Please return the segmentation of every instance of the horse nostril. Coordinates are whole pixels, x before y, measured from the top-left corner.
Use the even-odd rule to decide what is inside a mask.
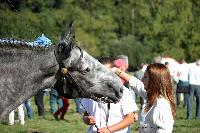
[[[114,87],[110,84],[108,84],[108,88],[112,88]]]
[[[119,97],[121,98],[124,90],[123,88],[124,87],[120,88],[120,93]]]
[[[124,89],[123,90],[123,86],[120,90],[121,93],[123,93]]]

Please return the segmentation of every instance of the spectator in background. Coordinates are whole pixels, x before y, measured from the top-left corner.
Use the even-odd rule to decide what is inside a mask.
[[[37,107],[38,111],[39,118],[43,119],[45,116],[45,112],[43,98],[45,91],[41,90],[39,90],[34,97],[35,103]]]
[[[127,63],[127,70],[128,68],[128,63],[129,65],[128,60],[128,56],[124,55],[118,55],[116,59],[122,59],[125,63],[126,65]]]
[[[50,95],[50,112],[53,114],[60,108],[63,106],[63,102],[60,95],[58,93],[56,89],[55,88],[51,88]]]
[[[62,97],[61,97],[63,102],[63,106],[57,110],[54,114],[55,119],[60,120],[58,119],[64,120],[64,117],[69,108],[70,102],[69,104],[69,99]]]
[[[30,119],[34,118],[33,117],[33,112],[31,106],[30,99],[27,99],[24,104],[26,108],[29,120]]]
[[[159,56],[157,56],[153,58],[152,63],[161,63],[162,58]]]
[[[60,91],[61,87],[62,89],[63,83],[58,80],[57,81],[54,85],[54,89],[51,90],[54,90],[57,94],[56,95],[62,99],[62,102],[63,106],[61,108],[57,109],[57,111],[53,113],[54,118],[57,120],[62,119],[60,120],[64,120],[64,117],[67,111],[68,111],[69,105],[69,99],[68,99],[64,97],[60,95],[62,95]]]
[[[141,63],[139,67],[139,70],[134,73],[134,76],[139,79],[141,80],[144,75],[144,73],[146,69],[147,65],[142,63]]]
[[[165,62],[165,64],[169,69],[172,83],[174,89],[175,88],[174,90],[178,90],[176,89],[178,87],[175,87],[174,80],[172,67],[171,69],[169,62]],[[179,105],[180,103],[180,93],[177,93],[176,91],[176,105]],[[178,76],[179,76],[179,75],[178,74]]]
[[[189,109],[188,107],[190,106],[188,106],[189,100],[189,88],[188,75],[190,67],[190,65],[186,63],[187,62],[183,59],[181,59],[180,62],[180,66],[178,72],[179,81],[178,81],[176,93],[177,99],[177,105],[181,104],[180,103],[179,97],[180,93],[183,93],[184,95],[184,102],[183,107],[185,107],[186,105],[187,109],[187,113]]]
[[[81,107],[80,101],[81,103],[81,98],[77,98],[75,99],[76,109],[76,113],[81,114],[85,113],[84,112],[84,111]]]
[[[24,115],[23,104],[22,104],[17,107],[18,111],[18,118],[20,122],[21,125],[24,125],[25,124]],[[10,112],[9,115],[9,120],[8,124],[10,125],[14,125],[14,114],[15,110],[14,110]]]
[[[190,70],[189,71],[189,81],[188,79],[189,83],[189,111],[187,115],[187,119],[192,119],[192,113],[193,105],[194,95],[195,93],[196,101],[196,119],[200,119],[200,104],[199,106],[200,102],[200,59],[196,61],[196,65],[191,66]]]
[[[171,62],[164,62],[164,63],[168,68],[170,72],[171,80],[174,93],[172,94],[175,94],[176,99],[176,103],[178,106],[180,99],[179,101],[180,97],[179,99],[180,95],[179,94],[181,93],[175,93],[177,89],[177,85],[179,78],[178,77],[178,73],[176,68],[177,66]],[[179,65],[178,62],[177,65]]]

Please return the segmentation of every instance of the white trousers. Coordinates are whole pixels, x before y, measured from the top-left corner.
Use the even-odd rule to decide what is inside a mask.
[[[24,115],[23,104],[22,104],[17,107],[18,109],[18,118],[20,122],[21,125],[24,125],[25,123],[24,119]],[[14,111],[16,110],[13,110],[13,111],[9,113],[9,123],[7,124],[12,125],[14,124]]]

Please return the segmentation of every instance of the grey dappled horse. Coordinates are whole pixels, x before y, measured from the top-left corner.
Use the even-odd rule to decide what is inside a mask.
[[[30,47],[27,42],[23,41],[11,40],[7,39],[3,41],[0,39],[0,120],[11,111],[26,100],[35,94],[40,90],[48,87],[52,87],[55,83],[56,79],[62,79],[59,75],[59,68],[67,68],[67,69],[76,81],[75,83],[78,83],[78,89],[81,88],[81,92],[74,88],[70,98],[84,97],[91,98],[97,100],[102,97],[106,97],[105,102],[117,102],[120,98],[122,94],[122,86],[119,82],[116,75],[102,65],[95,59],[84,51],[77,47],[73,45],[74,41],[74,37],[72,34],[72,27],[70,26],[62,40],[56,45],[52,45],[48,48],[44,47]],[[54,78],[57,73],[57,78]],[[78,93],[73,93],[76,91]]]

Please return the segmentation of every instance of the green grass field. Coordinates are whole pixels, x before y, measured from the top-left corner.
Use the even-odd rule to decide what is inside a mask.
[[[74,100],[70,100],[70,108],[65,117],[65,120],[56,121],[51,114],[49,110],[50,110],[49,103],[49,98],[48,96],[44,96],[46,114],[45,119],[39,119],[37,112],[36,107],[33,100],[33,98],[31,102],[34,113],[34,118],[31,120],[28,119],[27,114],[26,115],[25,125],[23,126],[16,122],[15,125],[11,126],[7,125],[7,117],[5,117],[3,121],[0,125],[0,133],[86,133],[87,131],[87,127],[82,121],[81,115],[75,113],[75,104]],[[181,107],[183,106],[178,106],[177,109],[177,118],[176,118],[174,127],[173,132],[178,133],[199,133],[200,131],[200,120],[194,120],[196,119],[189,120],[185,120],[186,114],[186,108]],[[133,124],[131,127],[131,132],[133,133],[137,133],[138,128],[138,124]]]

